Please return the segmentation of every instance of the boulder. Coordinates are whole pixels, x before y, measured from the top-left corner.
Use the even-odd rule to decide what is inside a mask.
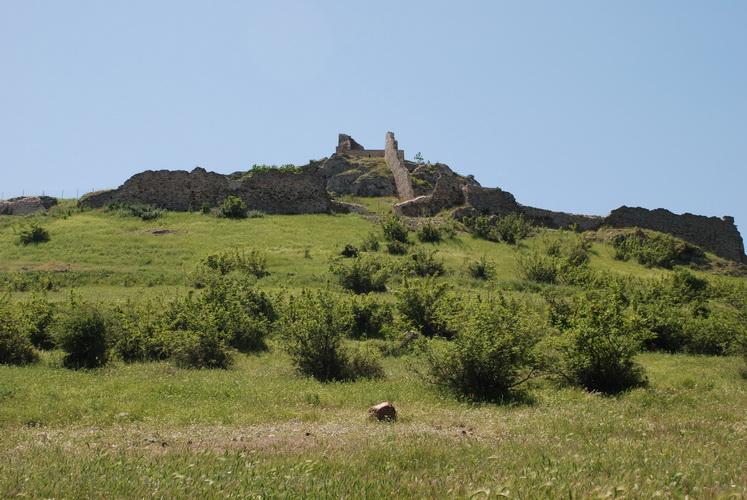
[[[392,421],[396,420],[397,416],[395,407],[391,403],[387,402],[383,402],[369,408],[369,414],[370,418],[375,419],[379,421]]]

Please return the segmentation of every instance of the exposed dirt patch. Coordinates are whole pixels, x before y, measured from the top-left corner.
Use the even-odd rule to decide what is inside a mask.
[[[85,452],[95,449],[153,453],[186,452],[263,451],[275,453],[296,453],[309,450],[323,451],[356,448],[389,439],[401,439],[405,437],[441,438],[459,440],[476,438],[474,429],[458,425],[446,427],[417,424],[382,423],[365,421],[360,423],[342,422],[312,423],[297,421],[282,422],[284,423],[257,425],[244,427],[198,426],[159,429],[135,425],[108,427],[49,429],[18,429],[16,450],[44,447],[61,447],[70,453]]]

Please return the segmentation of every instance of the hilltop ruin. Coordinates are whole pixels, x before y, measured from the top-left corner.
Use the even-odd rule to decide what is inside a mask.
[[[334,197],[343,195],[366,196],[396,196],[400,201],[393,206],[394,213],[412,217],[425,217],[447,212],[456,219],[480,215],[500,216],[519,212],[536,224],[552,228],[574,227],[578,230],[593,230],[603,226],[620,228],[637,227],[669,233],[726,259],[747,263],[743,241],[732,217],[706,217],[687,213],[679,215],[663,209],[651,210],[623,206],[604,216],[577,215],[521,205],[512,194],[499,188],[484,188],[471,176],[461,176],[444,164],[407,161],[392,132],[386,132],[383,149],[367,149],[347,134],[339,134],[334,155],[299,167],[261,168],[225,175],[196,168],[191,171],[146,171],[133,176],[117,189],[86,194],[79,202],[81,206],[97,208],[113,204],[142,203],[177,211],[198,210],[204,206],[217,207],[228,195],[239,196],[248,208],[272,214],[296,214],[359,211],[364,208],[334,201]],[[22,215],[49,208],[56,200],[46,197],[29,197],[0,203],[0,214]]]

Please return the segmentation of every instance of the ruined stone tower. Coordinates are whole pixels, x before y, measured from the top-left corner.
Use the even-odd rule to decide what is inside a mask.
[[[402,201],[413,199],[415,196],[409,172],[405,166],[404,161],[404,151],[400,157],[399,153],[398,144],[393,132],[390,131],[385,134],[385,160],[389,168],[392,172],[395,182],[399,199]]]

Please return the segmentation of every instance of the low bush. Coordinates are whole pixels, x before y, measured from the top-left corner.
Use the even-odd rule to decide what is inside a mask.
[[[458,332],[451,341],[429,340],[425,353],[428,379],[433,383],[462,397],[480,400],[500,400],[515,395],[516,388],[533,376],[541,365],[537,346],[543,334],[540,328],[542,324],[538,315],[522,303],[499,297],[495,299],[469,302],[460,315]]]
[[[18,240],[20,244],[25,245],[42,243],[50,241],[50,235],[47,229],[42,226],[36,221],[33,221],[20,227],[18,231]]]
[[[522,214],[515,213],[511,213],[505,216],[501,217],[496,220],[494,231],[499,236],[500,240],[512,245],[530,236],[534,230],[532,224],[526,220]]]
[[[202,331],[182,330],[174,332],[174,347],[172,356],[176,365],[181,368],[212,369],[229,369],[234,361],[232,350],[227,345],[224,337],[216,329],[210,328]]]
[[[442,241],[442,234],[441,229],[430,221],[427,222],[427,223],[419,227],[417,231],[417,237],[421,242],[428,243],[437,243]]]
[[[39,359],[30,338],[32,327],[18,311],[10,304],[7,296],[2,298],[3,302],[0,305],[0,365],[23,365],[31,363]]]
[[[106,317],[99,307],[92,304],[82,303],[72,300],[70,306],[62,315],[56,326],[57,330],[56,343],[65,353],[63,363],[65,367],[75,369],[89,369],[101,367],[108,362],[109,328]]]
[[[458,309],[456,301],[446,283],[438,283],[429,277],[423,280],[405,280],[401,289],[397,290],[397,309],[405,324],[403,330],[413,329],[426,337],[440,337],[451,338],[454,333],[453,325],[449,323]]]
[[[517,257],[517,262],[520,274],[523,278],[533,282],[550,284],[559,283],[568,285],[589,286],[597,276],[588,268],[590,242],[577,235],[546,238],[542,241],[540,247],[533,250],[520,252]]]
[[[344,349],[344,358],[346,359],[344,373],[344,380],[354,380],[362,378],[369,379],[379,379],[384,378],[385,374],[382,363],[382,357],[379,351],[369,347],[361,346],[346,346]]]
[[[168,330],[167,312],[169,309],[169,305],[157,300],[150,300],[136,303],[131,302],[114,308],[113,315],[112,328],[113,350],[116,355],[126,363],[163,360],[169,358],[173,352],[173,340],[170,336]]]
[[[496,242],[504,242],[510,244],[515,244],[519,241],[532,235],[534,228],[531,223],[524,218],[523,214],[515,213],[511,213],[502,217],[492,216],[479,216],[466,219],[465,224],[467,228],[474,236],[478,238]]]
[[[379,239],[375,233],[369,233],[364,239],[361,245],[361,250],[366,251],[377,252],[380,248],[380,244]]]
[[[245,203],[241,198],[234,196],[229,196],[220,204],[218,215],[223,218],[238,219],[242,219],[247,217],[247,209]]]
[[[339,253],[344,257],[348,258],[357,257],[359,254],[359,250],[354,245],[350,244],[346,244],[342,251]]]
[[[55,317],[55,308],[51,302],[43,295],[32,295],[20,303],[20,309],[25,320],[31,329],[29,335],[30,340],[36,349],[49,350],[54,348],[55,344],[52,327]]]
[[[407,245],[398,241],[390,241],[386,243],[387,248],[387,252],[391,255],[404,255],[407,253],[408,249]]]
[[[156,207],[151,205],[138,204],[134,204],[126,207],[126,209],[131,216],[137,217],[144,221],[149,221],[158,219],[164,215],[165,210]]]
[[[378,358],[369,351],[361,352],[350,351],[343,346],[343,338],[351,332],[353,318],[346,304],[330,293],[303,291],[300,295],[290,297],[286,310],[280,321],[280,329],[285,348],[299,373],[313,377],[323,382],[335,380],[353,380],[360,377],[380,376],[383,372]]]
[[[517,262],[520,274],[523,278],[533,282],[553,284],[557,282],[559,271],[557,258],[535,250],[535,251],[524,252],[517,254]]]
[[[221,275],[225,275],[231,272],[236,271],[259,279],[270,274],[267,267],[267,258],[263,253],[258,250],[254,249],[247,251],[235,249],[234,250],[221,252],[207,256],[202,262],[203,265],[212,271],[218,272]]]
[[[650,334],[643,328],[639,319],[628,307],[628,301],[619,290],[605,290],[601,292],[586,292],[552,313],[556,327],[560,328],[561,334],[555,339],[556,355],[550,367],[569,383],[583,387],[588,390],[611,394],[646,384],[644,371],[634,360],[634,356],[641,350],[643,342]]]
[[[417,277],[440,276],[446,273],[443,261],[435,257],[437,251],[430,251],[420,248],[410,253],[410,258],[403,266],[405,271]]]
[[[676,264],[685,264],[702,261],[705,256],[701,249],[683,241],[666,234],[647,232],[639,229],[631,232],[622,232],[617,234],[612,238],[611,243],[615,250],[615,258],[624,261],[634,259],[639,263],[648,267],[656,267],[671,268]]]
[[[390,242],[398,242],[404,244],[408,242],[408,238],[409,228],[404,223],[400,217],[393,215],[387,215],[382,219],[381,224],[382,229],[385,239]]]
[[[266,216],[265,212],[258,210],[253,209],[247,211],[246,217],[250,219],[263,218]]]
[[[381,338],[385,336],[385,332],[393,320],[393,316],[391,306],[387,303],[378,299],[372,295],[359,295],[351,297],[350,304],[352,316],[352,320],[350,336],[355,339],[362,339]]]
[[[336,262],[331,265],[330,270],[337,278],[340,285],[344,288],[358,294],[373,292],[382,292],[386,291],[386,285],[389,275],[388,271],[384,265],[377,259],[370,257],[356,257],[348,264],[340,262]]]
[[[491,279],[495,274],[495,265],[484,256],[482,256],[479,260],[469,261],[466,266],[468,275],[474,279],[487,280]]]

